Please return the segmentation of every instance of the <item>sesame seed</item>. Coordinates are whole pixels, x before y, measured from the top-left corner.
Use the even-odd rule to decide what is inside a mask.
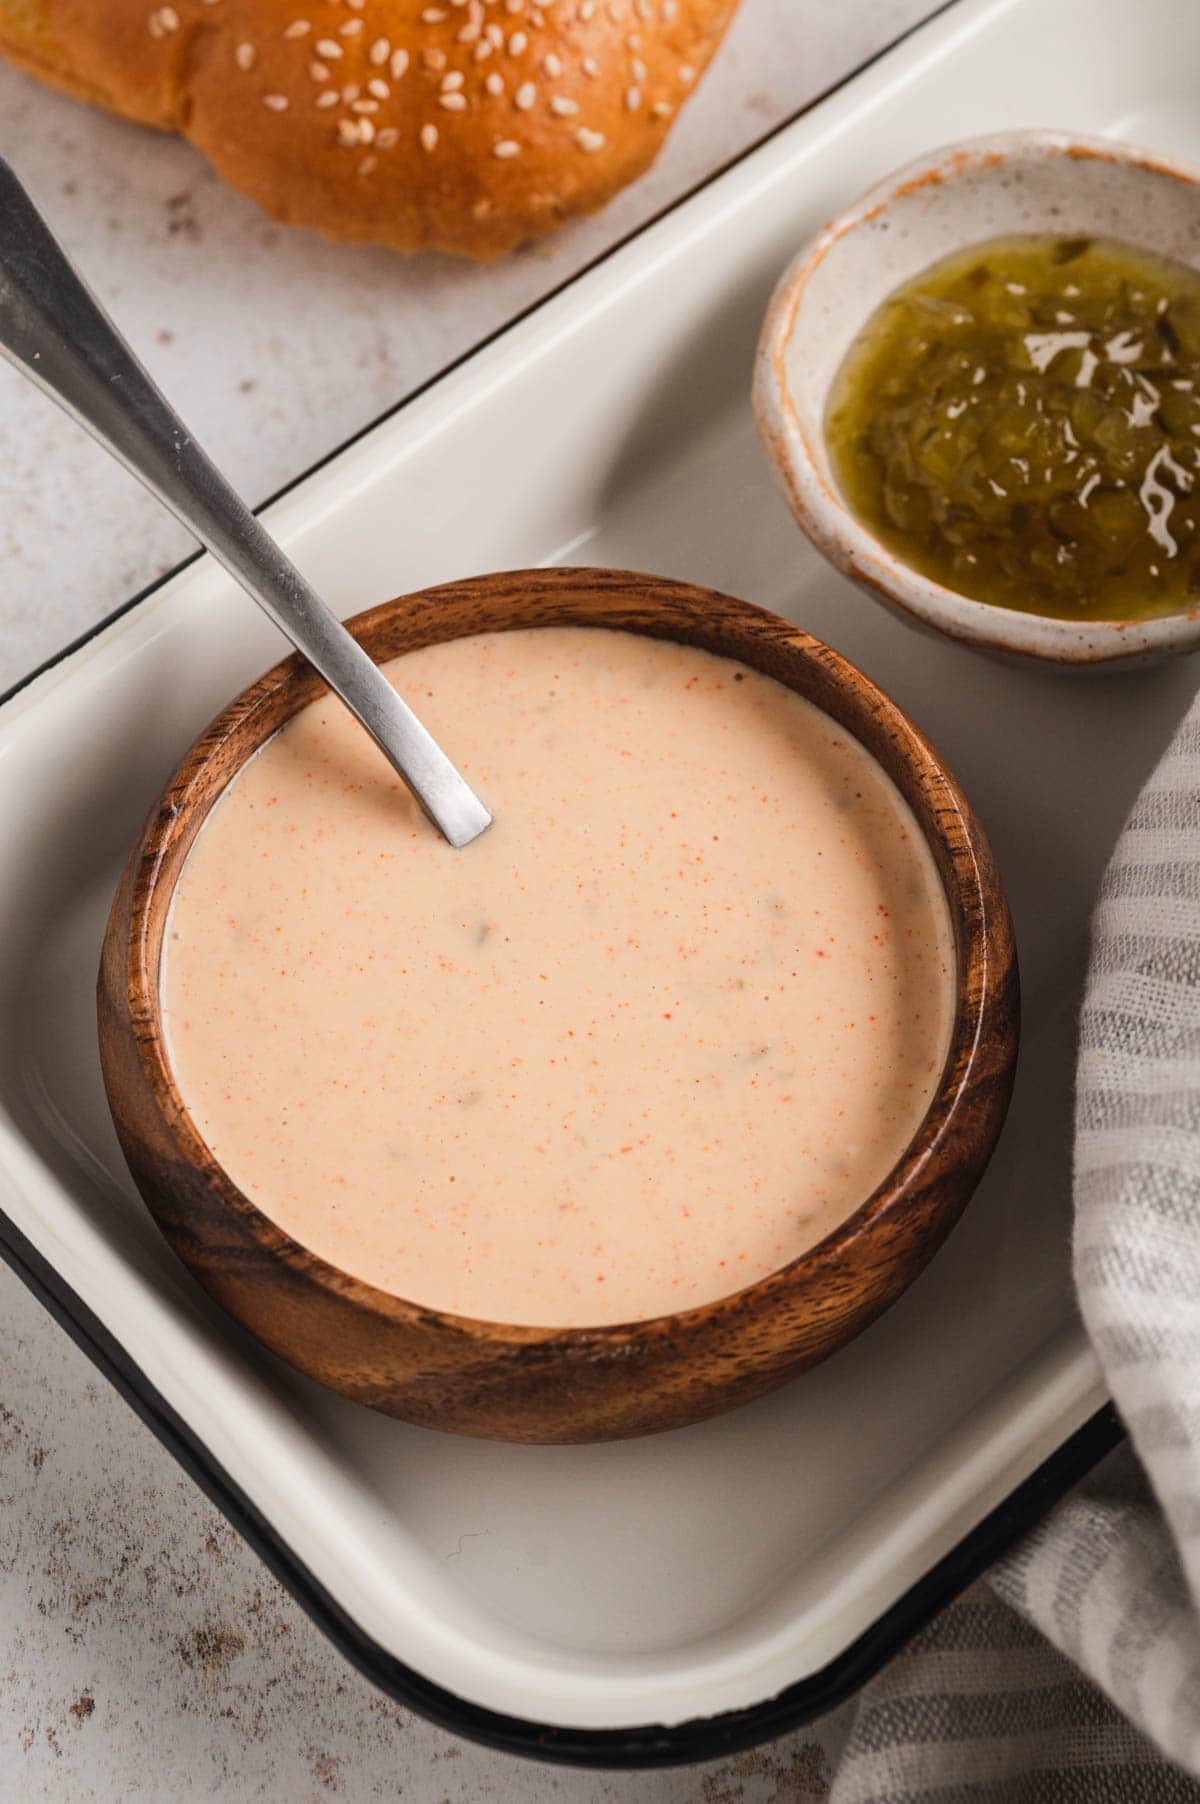
[[[455,70],[447,73],[443,78],[441,84],[442,90],[446,92],[454,91],[462,88],[465,78],[462,71]]]
[[[606,140],[603,133],[581,127],[575,134],[575,140],[580,149],[589,153],[597,152],[604,147]]]
[[[335,60],[343,56],[343,49],[334,39],[324,38],[317,41],[314,47],[318,56],[330,60]]]
[[[344,0],[349,10],[357,12],[362,12],[365,7],[365,0]]]
[[[673,22],[677,15],[678,11],[678,5],[677,0],[663,0],[661,11],[663,21],[668,23]]]
[[[636,86],[631,86],[625,90],[624,99],[624,104],[627,110],[636,111],[640,106],[642,97],[640,88]]]
[[[521,55],[526,49],[528,40],[524,32],[519,31],[514,33],[509,37],[507,48],[510,55],[516,57]]]
[[[375,114],[379,109],[379,102],[373,99],[356,99],[351,106],[351,110],[355,113],[360,115]]]
[[[368,54],[370,62],[376,66],[381,66],[387,62],[391,53],[391,47],[389,39],[385,37],[380,37],[375,40],[370,47]]]
[[[613,23],[618,23],[622,22],[625,16],[625,6],[614,0],[614,3],[610,3],[608,7],[609,16]]]
[[[367,84],[367,93],[380,100],[389,98],[391,90],[386,81],[379,78],[373,78]]]
[[[421,21],[428,24],[442,23],[448,16],[443,9],[436,7],[426,7],[420,14]]]
[[[378,165],[378,158],[374,155],[368,155],[361,160],[358,166],[359,173],[363,175],[368,175],[374,171]]]
[[[287,110],[289,103],[287,96],[276,93],[263,95],[263,105],[272,111],[279,112]]]
[[[497,96],[502,95],[504,91],[504,85],[503,78],[495,71],[491,71],[485,79],[485,88],[490,95]]]
[[[673,110],[670,104],[661,100],[654,103],[651,109],[652,115],[659,118],[664,118],[669,116]]]
[[[636,57],[631,60],[631,72],[635,81],[640,83],[646,81],[647,71],[645,63],[639,58]]]
[[[400,132],[396,127],[386,127],[377,131],[375,141],[376,145],[379,149],[386,150],[392,148],[399,142]]]
[[[635,52],[639,50],[641,46],[641,34],[636,32],[628,34],[625,40],[626,46],[631,52]]]
[[[494,53],[494,46],[489,39],[483,38],[476,44],[473,54],[473,60],[477,63],[488,59]]]
[[[363,21],[359,17],[347,21],[338,28],[340,36],[349,37],[356,36],[363,31]]]
[[[319,108],[325,109],[337,104],[339,97],[337,89],[327,89],[317,96],[314,104]]]
[[[583,71],[589,78],[594,79],[598,78],[599,74],[599,69],[596,60],[590,56],[585,56],[581,61],[581,67]]]
[[[419,141],[423,149],[427,152],[432,152],[435,148],[438,141],[438,132],[436,126],[430,124],[426,124],[421,127],[419,135]]]
[[[465,96],[457,92],[452,92],[439,95],[439,104],[447,110],[456,111],[466,110],[467,104]]]
[[[545,24],[544,14],[537,7],[531,6],[529,10],[529,22],[537,29],[542,29]]]
[[[575,116],[579,110],[578,103],[572,99],[562,96],[555,96],[550,99],[550,111],[557,116],[564,117]]]
[[[510,15],[514,15],[518,14],[523,10],[524,0],[505,0],[506,10]]]
[[[344,102],[348,104],[357,100],[361,93],[361,87],[359,83],[353,82],[344,85],[341,91],[341,96]]]
[[[240,71],[247,72],[253,67],[257,54],[255,46],[251,42],[245,41],[238,45],[235,51],[235,62]]]
[[[480,38],[482,26],[477,22],[472,20],[467,22],[456,34],[456,42],[463,44],[471,44]]]
[[[490,23],[486,29],[486,35],[495,48],[502,48],[504,43],[504,33],[502,27],[495,23]]]
[[[641,20],[646,21],[650,20],[652,13],[650,0],[634,0],[635,10],[637,15]]]
[[[339,142],[344,146],[356,146],[359,142],[358,120],[343,119],[338,122],[337,133]]]
[[[536,86],[533,82],[527,81],[518,88],[514,96],[514,104],[519,110],[528,111],[535,105],[537,96]]]
[[[556,79],[562,74],[562,67],[561,60],[553,53],[549,53],[542,58],[542,69],[549,78]]]
[[[399,48],[392,53],[389,64],[389,71],[394,80],[400,79],[408,69],[409,63],[409,55],[407,49]]]
[[[315,82],[326,82],[330,76],[330,71],[327,65],[314,59],[308,66],[309,75]]]
[[[307,35],[311,30],[311,23],[305,19],[297,19],[287,26],[282,34],[285,39],[298,39]]]
[[[680,81],[686,85],[690,85],[694,81],[696,73],[695,69],[691,65],[685,64],[680,64],[678,72]]]
[[[169,32],[177,30],[180,24],[179,15],[173,6],[161,6],[158,13],[159,20],[164,30]]]
[[[508,139],[497,142],[493,147],[493,155],[499,160],[508,160],[518,155],[520,150],[520,144],[514,140]]]
[[[578,8],[578,17],[581,22],[589,22],[594,15],[595,9],[595,0],[582,0]]]
[[[445,51],[435,48],[430,48],[422,51],[422,63],[428,69],[439,72],[445,68],[447,59]]]
[[[366,117],[358,120],[358,132],[360,143],[369,144],[375,139],[375,127],[372,121]]]

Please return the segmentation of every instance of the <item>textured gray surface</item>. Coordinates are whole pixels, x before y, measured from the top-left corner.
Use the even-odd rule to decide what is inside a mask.
[[[384,1701],[331,1650],[218,1515],[6,1270],[0,1292],[0,1800],[100,1800],[402,1798],[420,1804],[561,1800],[568,1804],[800,1804],[826,1795],[826,1754],[810,1733],[720,1765],[670,1773],[610,1776],[530,1766],[459,1743]],[[487,270],[332,246],[273,226],[218,183],[187,148],[78,108],[0,68],[0,151],[14,162],[92,281],[202,440],[252,500],[274,490],[439,367],[757,137],[932,7],[929,0],[747,0],[715,69],[653,172],[603,214],[544,247]],[[160,573],[189,548],[183,534],[80,434],[9,371],[0,369],[0,689]]]

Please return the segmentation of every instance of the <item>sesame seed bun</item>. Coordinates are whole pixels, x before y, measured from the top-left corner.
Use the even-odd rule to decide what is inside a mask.
[[[647,168],[728,25],[735,0],[389,0],[0,0],[0,53],[53,86],[139,122],[183,134],[237,187],[278,219],[315,228],[334,239],[380,242],[406,252],[428,247],[488,260],[597,208]]]

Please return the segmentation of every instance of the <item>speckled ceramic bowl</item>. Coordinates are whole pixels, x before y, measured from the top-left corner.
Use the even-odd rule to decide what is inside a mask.
[[[1065,667],[1111,669],[1200,647],[1200,608],[1149,620],[1079,622],[1056,619],[977,602],[911,569],[852,515],[833,478],[823,425],[829,389],[850,343],[873,311],[897,286],[956,249],[1000,234],[1037,232],[1106,234],[1194,264],[1200,263],[1200,169],[1129,146],[1042,130],[1002,134],[945,148],[889,177],[828,225],[794,260],[778,285],[764,323],[756,364],[754,398],[760,430],[804,532],[834,564],[910,620],[1003,656],[1044,659]]]

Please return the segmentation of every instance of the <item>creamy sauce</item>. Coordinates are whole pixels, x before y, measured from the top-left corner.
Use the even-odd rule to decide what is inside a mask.
[[[495,812],[494,828],[459,854],[440,842],[362,731],[331,698],[304,709],[235,779],[198,837],[177,887],[162,974],[171,1059],[181,1093],[211,1152],[265,1215],[316,1254],[373,1285],[423,1304],[491,1320],[576,1326],[636,1319],[707,1302],[766,1275],[821,1239],[869,1195],[902,1153],[930,1102],[946,1054],[953,999],[953,950],[946,903],[929,851],[905,802],[857,741],[774,680],[701,651],[618,632],[552,627],[458,640],[398,659],[385,668]]]

